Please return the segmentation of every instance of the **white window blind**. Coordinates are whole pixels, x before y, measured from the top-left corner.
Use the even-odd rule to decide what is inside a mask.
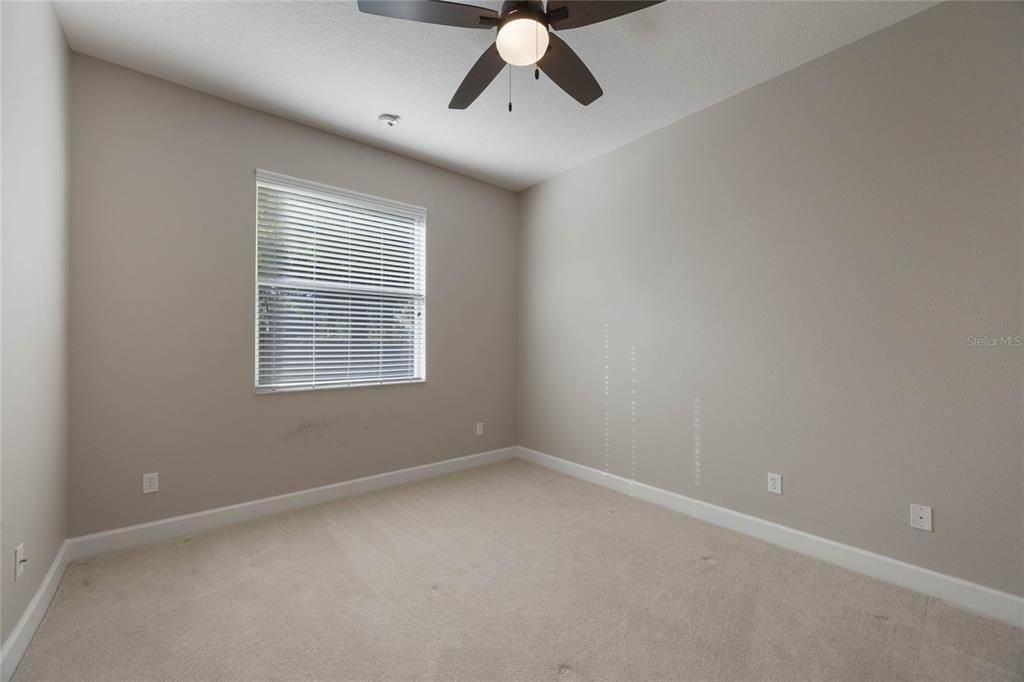
[[[259,392],[423,381],[425,377],[425,258],[424,249],[425,211],[419,208],[353,193],[264,171],[257,171],[258,217],[257,232],[256,387]]]

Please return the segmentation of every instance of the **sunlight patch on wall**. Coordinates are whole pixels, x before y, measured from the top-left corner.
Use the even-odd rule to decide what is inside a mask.
[[[609,326],[605,322],[603,337],[604,359],[604,376],[603,383],[604,405],[604,420],[603,424],[604,438],[604,471],[605,475],[609,475],[610,463],[610,361],[609,338]]]
[[[629,494],[633,495],[633,485],[636,481],[637,471],[637,419],[638,409],[637,386],[637,360],[636,345],[630,345],[630,370],[631,400],[630,404],[631,420],[630,430],[631,438],[630,442],[631,468]]]
[[[693,447],[694,469],[694,484],[699,487],[701,484],[701,470],[702,466],[701,449],[701,433],[702,403],[699,397],[695,397],[693,403]]]

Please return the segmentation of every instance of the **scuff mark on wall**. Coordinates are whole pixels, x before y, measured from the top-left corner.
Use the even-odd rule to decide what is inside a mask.
[[[300,423],[280,437],[281,442],[288,442],[301,437],[306,438],[321,433],[325,430],[330,427],[330,423],[325,421],[312,421]]]

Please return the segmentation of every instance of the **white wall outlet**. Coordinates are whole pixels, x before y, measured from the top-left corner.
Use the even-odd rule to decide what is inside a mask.
[[[484,424],[483,422],[480,422],[476,423],[476,435],[479,436],[483,435],[484,431]]]
[[[932,507],[915,504],[910,504],[911,527],[930,532],[933,530],[932,523]]]
[[[142,475],[142,490],[143,494],[155,493],[159,491],[159,475],[157,471],[153,473],[147,473]]]
[[[783,493],[782,474],[770,473],[768,475],[768,492],[781,495]]]
[[[15,563],[14,580],[17,581],[19,577],[23,574],[26,562],[25,556],[24,545],[20,543],[15,549],[15,555],[14,559]]]

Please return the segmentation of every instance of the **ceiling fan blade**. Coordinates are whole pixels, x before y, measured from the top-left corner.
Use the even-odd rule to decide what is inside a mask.
[[[495,42],[477,60],[460,85],[449,104],[449,109],[466,109],[486,88],[502,70],[507,65],[499,54]]]
[[[664,2],[664,0],[549,0],[547,7],[549,24],[556,30],[563,30],[577,28],[593,24],[628,14]]]
[[[498,13],[491,9],[441,0],[358,0],[358,8],[362,13],[421,22],[468,28],[493,28],[498,23]]]
[[[602,89],[588,68],[576,53],[558,36],[553,33],[549,36],[549,49],[537,64],[545,74],[568,94],[585,106],[591,103],[603,95]]]

